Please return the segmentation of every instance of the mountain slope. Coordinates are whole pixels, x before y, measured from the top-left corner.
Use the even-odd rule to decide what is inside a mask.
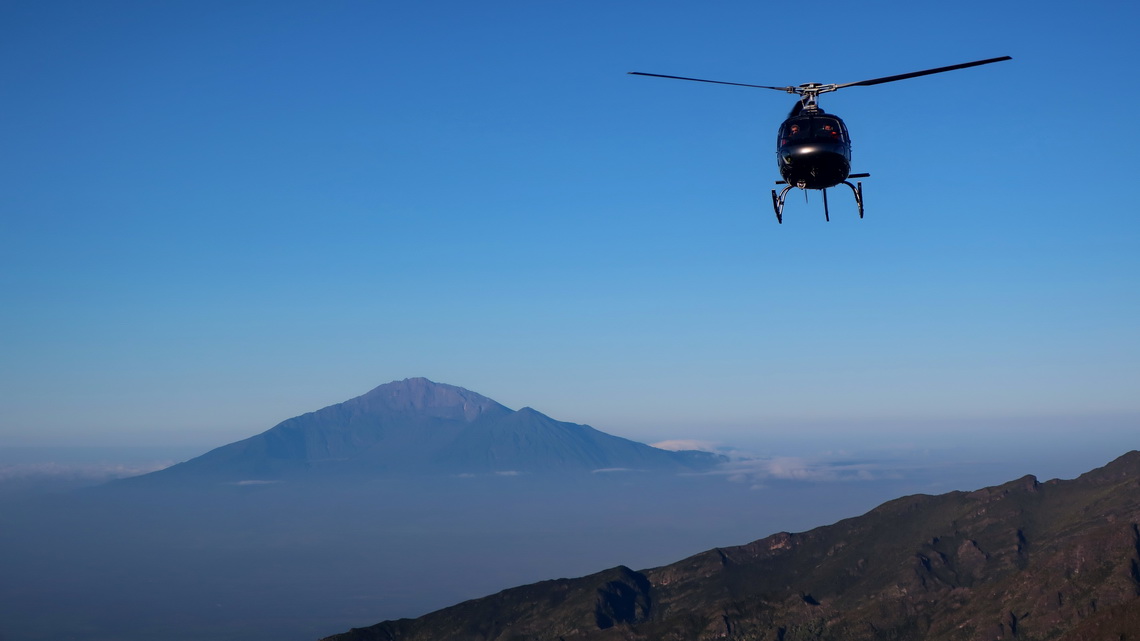
[[[830,641],[1022,639],[1072,641],[1140,638],[1140,452],[1132,452],[1075,480],[1039,483],[1032,476],[973,492],[909,496],[889,502],[864,515],[799,534],[780,533],[743,546],[710,550],[668,566],[637,572],[621,567],[582,578],[542,582],[464,603],[411,620],[390,621],[331,637],[327,641],[408,641],[647,640]]]
[[[453,467],[506,469],[534,469],[533,461],[541,461],[545,469],[567,469],[582,468],[594,470],[619,468],[652,469],[660,467],[668,461],[692,461],[687,465],[699,466],[699,461],[709,457],[697,452],[680,453],[680,457],[663,457],[661,453],[676,454],[601,432],[592,427],[557,421],[527,407],[494,421],[479,421],[464,430],[435,457],[436,462]]]
[[[530,408],[515,411],[469,390],[417,377],[379,386],[362,396],[287,420],[261,434],[216,449],[187,462],[124,482],[134,484],[158,482],[205,480],[227,482],[281,480],[300,476],[355,475],[478,474],[509,472],[587,471],[606,468],[670,471],[705,469],[719,463],[720,457],[702,452],[669,452],[600,432],[587,426],[556,421]]]

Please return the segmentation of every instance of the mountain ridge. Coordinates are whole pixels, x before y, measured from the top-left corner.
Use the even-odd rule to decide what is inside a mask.
[[[329,637],[323,641],[596,641],[686,641],[720,639],[742,641],[870,641],[889,640],[964,641],[1008,639],[1083,641],[1136,638],[1140,633],[1140,452],[1133,451],[1076,479],[1039,482],[1033,475],[970,492],[905,496],[882,504],[863,515],[800,533],[781,532],[744,545],[709,550],[669,565],[637,571],[621,566],[576,579],[560,579],[518,587],[411,619],[388,621]]]

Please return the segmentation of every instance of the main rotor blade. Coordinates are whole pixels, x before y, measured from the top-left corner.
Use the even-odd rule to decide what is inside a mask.
[[[835,89],[853,86],[869,86],[927,75],[961,69],[1013,59],[1009,56],[995,58],[965,63],[932,69],[862,81],[836,85]]]
[[[638,72],[628,72],[628,74],[672,79],[677,79],[700,82],[729,85],[758,88],[762,88],[776,90],[786,92],[794,92],[795,87],[778,87],[720,81],[658,74]]]

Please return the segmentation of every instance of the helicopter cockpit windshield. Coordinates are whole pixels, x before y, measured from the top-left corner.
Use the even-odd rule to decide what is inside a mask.
[[[779,145],[804,143],[835,142],[847,144],[848,140],[846,128],[841,120],[836,117],[816,115],[791,119],[785,122],[781,128],[779,136]]]

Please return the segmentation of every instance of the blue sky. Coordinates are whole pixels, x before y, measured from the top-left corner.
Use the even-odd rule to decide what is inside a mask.
[[[750,2],[131,2],[9,2],[0,7],[0,355],[0,445],[219,445],[262,431],[286,418],[347,399],[390,380],[423,376],[642,441],[676,438],[762,442],[794,432],[823,443],[859,435],[920,444],[932,433],[1023,434],[1047,419],[1059,448],[1095,433],[1112,450],[1133,447],[1140,407],[1140,256],[1135,181],[1140,133],[1127,114],[1140,100],[1134,79],[1140,54],[1131,31],[1140,9],[1109,2],[1038,4],[1029,12],[1022,3],[821,3],[807,7]],[[820,105],[845,118],[854,138],[854,170],[865,172],[866,219],[842,191],[831,197],[832,222],[825,224],[819,197],[792,193],[780,227],[771,212],[775,130],[794,101],[777,92],[627,76],[631,70],[771,85],[854,81],[1003,55],[1012,62],[824,95]]]

